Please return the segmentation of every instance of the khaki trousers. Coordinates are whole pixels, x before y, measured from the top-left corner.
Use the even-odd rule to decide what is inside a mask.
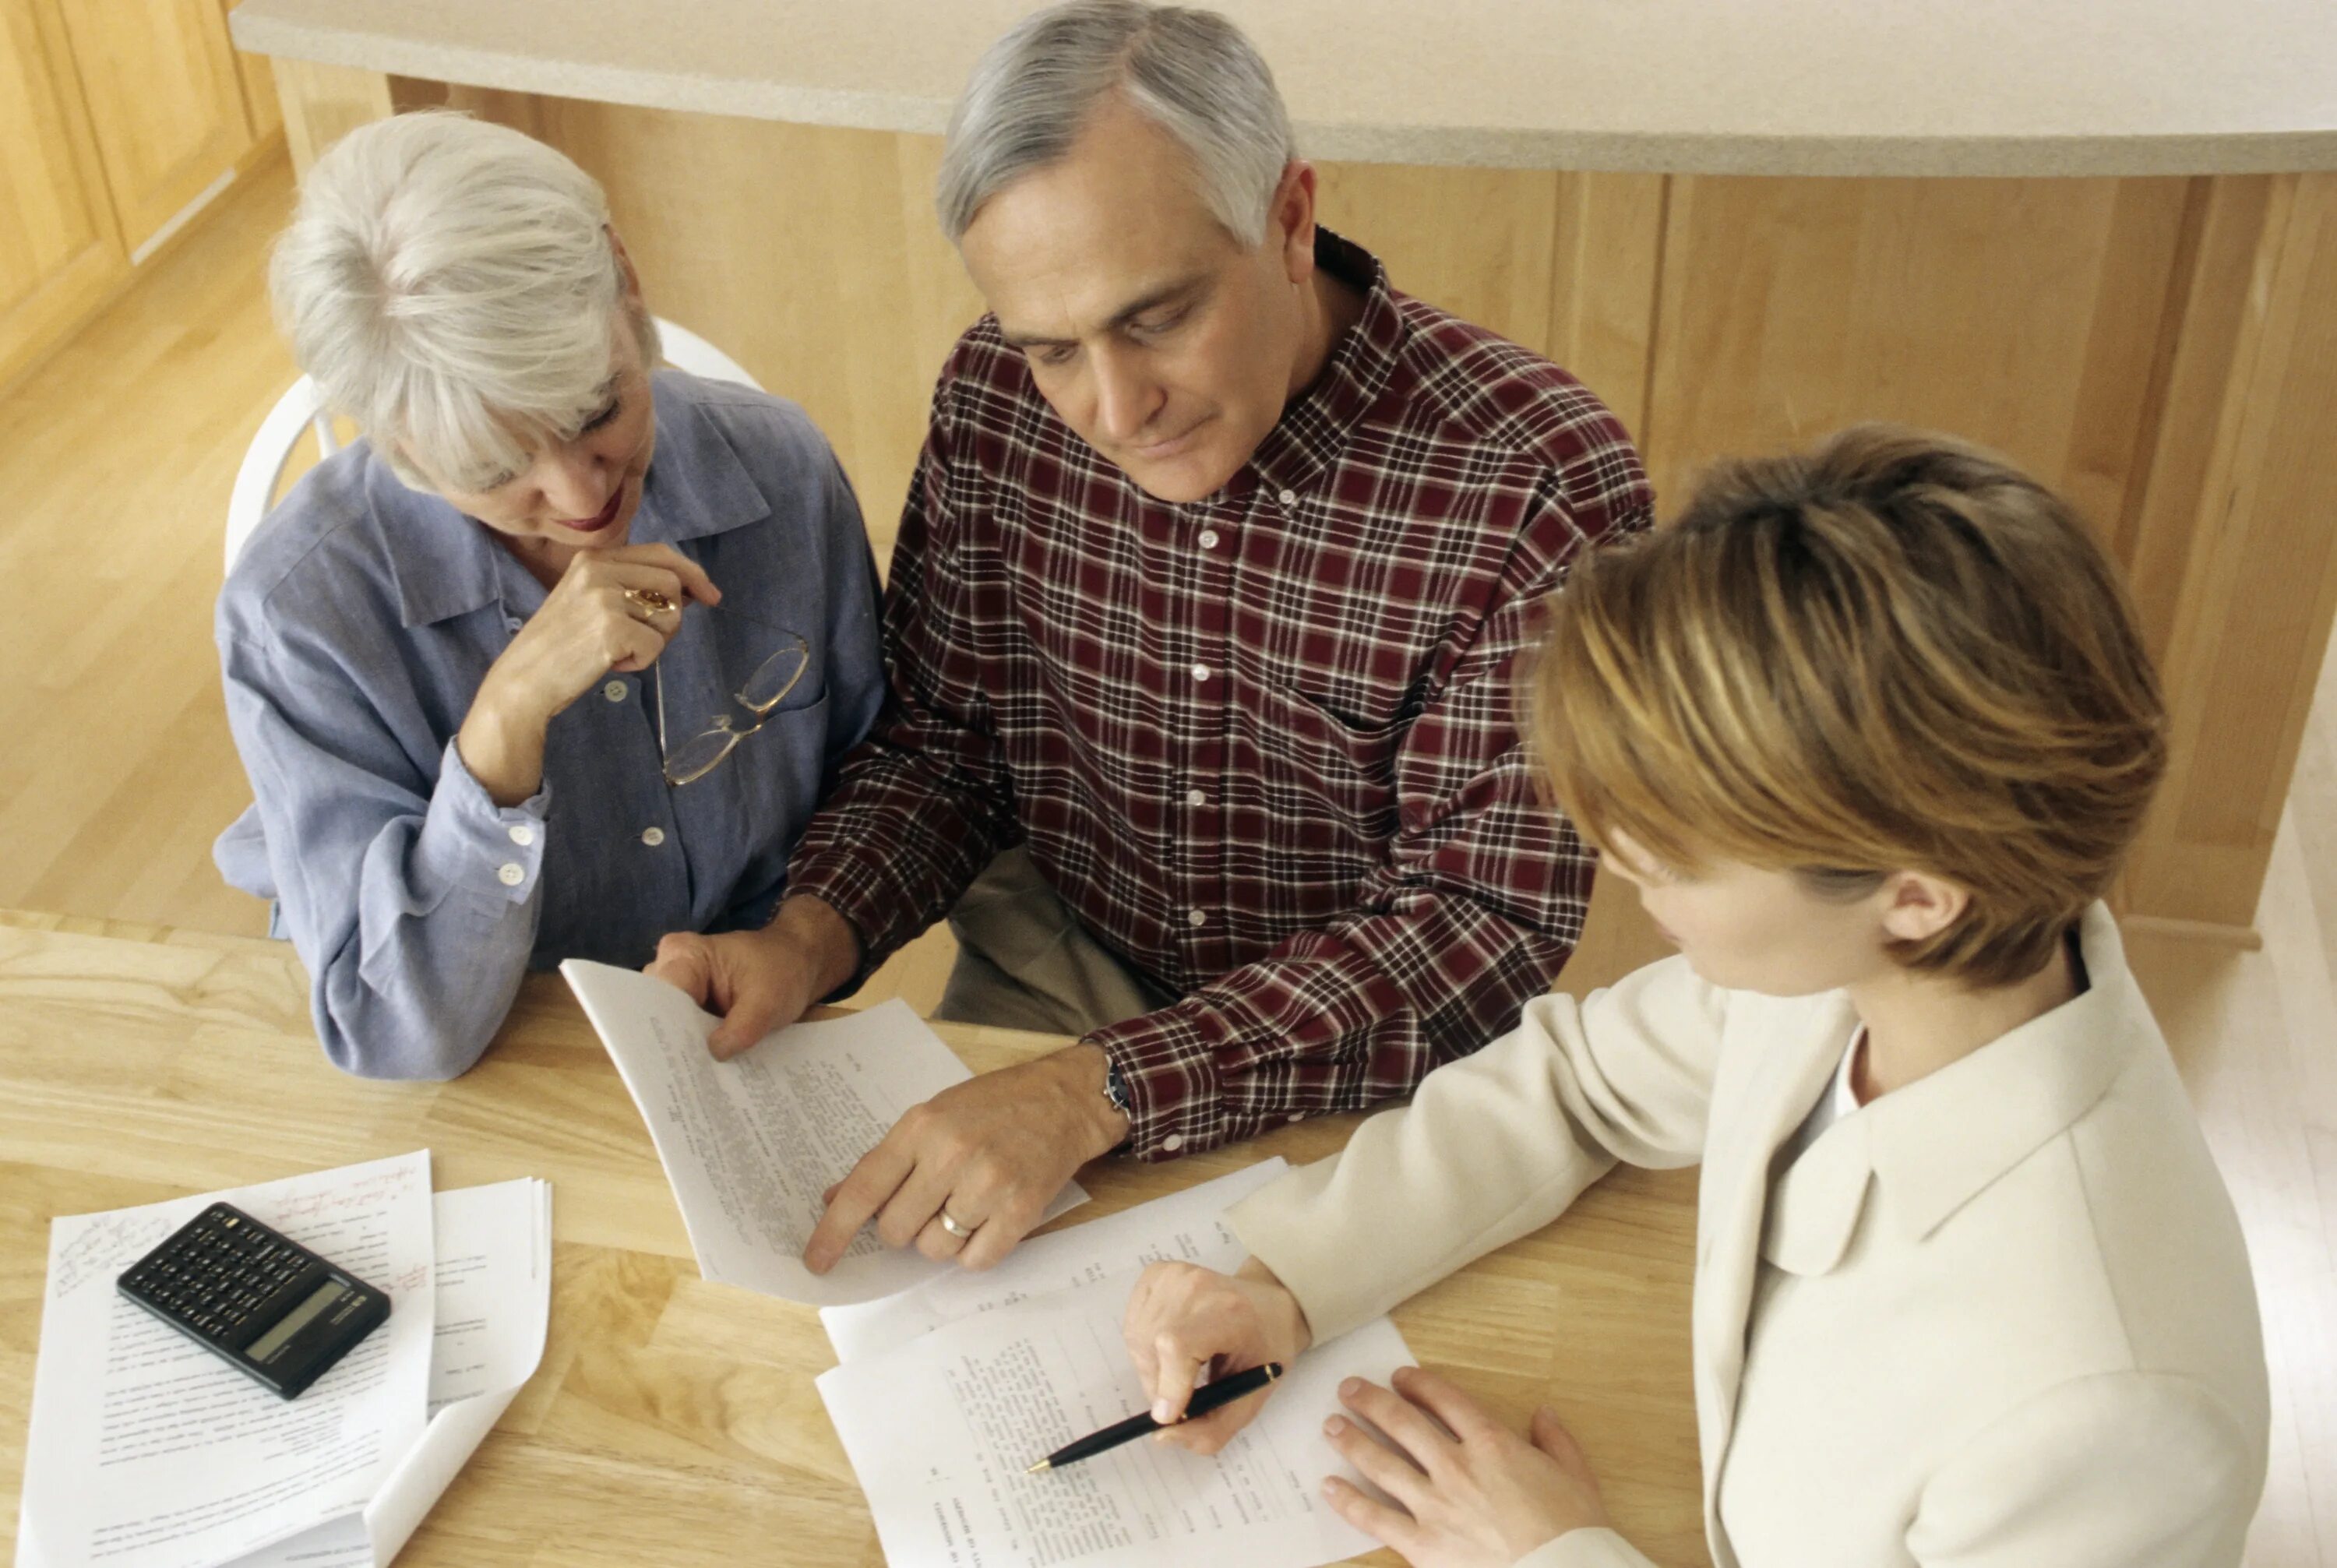
[[[1086,932],[1036,869],[1026,850],[1019,847],[998,856],[960,899],[948,919],[960,950],[934,1016],[940,1019],[1077,1036],[1167,1006],[1178,998],[1129,966]]]

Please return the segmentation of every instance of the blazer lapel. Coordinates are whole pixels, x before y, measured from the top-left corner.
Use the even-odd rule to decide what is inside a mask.
[[[1723,1539],[1713,1516],[1720,1467],[1732,1432],[1736,1394],[1744,1366],[1747,1323],[1768,1205],[1771,1164],[1775,1152],[1802,1122],[1838,1065],[1856,1025],[1848,1000],[1835,993],[1820,1000],[1766,1003],[1741,1025],[1743,1035],[1729,1042],[1725,1074],[1745,1074],[1736,1089],[1716,1082],[1700,1193],[1700,1249],[1692,1312],[1696,1386],[1707,1514],[1707,1537],[1718,1550]]]
[[[1855,1112],[1831,1125],[1774,1183],[1760,1248],[1761,1258],[1794,1274],[1808,1277],[1827,1274],[1841,1261],[1862,1213],[1873,1173],[1872,1119]]]

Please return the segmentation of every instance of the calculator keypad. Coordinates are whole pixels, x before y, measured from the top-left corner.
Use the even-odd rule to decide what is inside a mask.
[[[209,1338],[220,1340],[240,1339],[239,1331],[312,1265],[311,1256],[282,1239],[271,1236],[231,1211],[216,1207],[206,1211],[126,1275],[122,1283],[180,1321]]]

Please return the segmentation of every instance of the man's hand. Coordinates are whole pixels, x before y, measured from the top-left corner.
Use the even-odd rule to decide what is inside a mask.
[[[1312,1342],[1312,1331],[1299,1302],[1266,1265],[1252,1257],[1232,1276],[1181,1261],[1154,1263],[1139,1278],[1123,1317],[1123,1337],[1134,1366],[1152,1399],[1151,1415],[1168,1427],[1160,1439],[1205,1455],[1216,1454],[1261,1410],[1272,1387],[1188,1422],[1180,1421],[1202,1367],[1211,1367],[1213,1379],[1275,1361],[1287,1367]]]
[[[810,1005],[848,979],[859,962],[858,938],[844,917],[817,897],[801,896],[786,899],[773,923],[758,931],[707,936],[675,932],[661,938],[656,956],[644,972],[678,986],[701,1006],[723,1015],[708,1044],[717,1060],[726,1060],[750,1047],[770,1031],[797,1021]]]
[[[803,1259],[815,1274],[828,1271],[865,1222],[875,1216],[880,1240],[895,1248],[911,1245],[936,1261],[955,1257],[969,1269],[987,1269],[1005,1258],[1080,1165],[1116,1148],[1127,1136],[1127,1120],[1105,1095],[1106,1058],[1100,1046],[1080,1044],[1035,1061],[975,1076],[911,1109],[827,1195],[828,1208],[807,1245]],[[944,1210],[971,1239],[953,1234],[941,1220]]]
[[[1398,1504],[1389,1507],[1339,1476],[1327,1479],[1324,1491],[1333,1509],[1351,1524],[1401,1553],[1415,1568],[1503,1568],[1548,1542],[1574,1530],[1608,1525],[1597,1482],[1578,1444],[1547,1406],[1534,1414],[1530,1439],[1501,1427],[1482,1406],[1445,1378],[1413,1367],[1395,1372],[1393,1389],[1350,1377],[1339,1388],[1340,1400],[1362,1421],[1335,1415],[1325,1422],[1325,1432],[1338,1453]]]

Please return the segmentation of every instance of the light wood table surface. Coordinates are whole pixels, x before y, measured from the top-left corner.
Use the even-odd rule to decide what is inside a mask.
[[[14,1540],[51,1217],[136,1204],[428,1147],[438,1190],[533,1175],[552,1182],[555,1249],[550,1336],[542,1368],[405,1550],[401,1565],[875,1564],[883,1561],[864,1500],[813,1384],[835,1359],[814,1310],[701,1280],[647,1132],[596,1037],[556,977],[533,977],[484,1063],[451,1084],[390,1084],[344,1077],[324,1060],[307,1016],[305,975],[288,946],[189,934],[146,941],[0,925],[0,1551]],[[1687,1348],[1694,1174],[1623,1171],[1599,1184],[1558,1224],[1485,1259],[1395,1314],[1413,1350],[1521,1426],[1536,1402],[1554,1403],[1586,1444],[1618,1524],[1665,1564],[1704,1563]],[[1068,1218],[1076,1224],[1277,1153],[1305,1162],[1339,1148],[1355,1116],[1298,1123],[1261,1141],[1162,1165],[1105,1161],[1081,1174],[1095,1200]],[[938,1029],[972,1069],[989,1070],[1051,1049],[1050,1037],[944,1024]]]

